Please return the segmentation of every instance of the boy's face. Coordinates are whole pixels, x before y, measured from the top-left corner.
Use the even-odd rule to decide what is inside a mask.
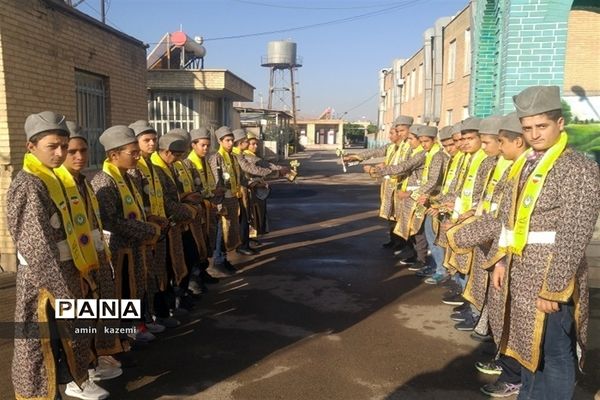
[[[73,138],[69,140],[66,159],[63,164],[70,172],[74,173],[78,173],[87,167],[88,157],[88,146],[86,141],[80,138]]]
[[[505,159],[513,161],[517,159],[519,155],[523,153],[524,149],[524,143],[522,138],[517,138],[512,140],[502,135],[498,135],[499,148],[500,152]]]
[[[462,147],[462,151],[467,153],[472,154],[478,151],[481,147],[482,142],[480,137],[477,131],[464,131],[461,137]]]
[[[458,152],[459,151],[463,151],[462,144],[463,146],[463,141],[461,133],[454,133],[452,136],[455,146]]]
[[[418,139],[421,145],[424,149],[426,151],[430,151],[433,146],[435,142],[435,139],[431,137],[425,136],[421,136],[423,137],[419,137]]]
[[[441,143],[444,149],[450,156],[454,156],[458,151],[458,149],[456,145],[455,144],[454,139],[450,138],[445,140]]]
[[[409,133],[409,126],[405,125],[396,125],[395,128],[394,128],[398,136],[398,140],[401,141],[405,140],[407,137]]]
[[[68,143],[68,137],[60,134],[49,134],[40,139],[37,143],[27,142],[27,150],[35,156],[44,165],[49,168],[58,168],[64,161],[67,155]]]
[[[500,153],[500,149],[497,135],[480,134],[481,139],[482,147],[485,152],[488,156],[498,156]]]
[[[564,120],[561,116],[558,121],[554,121],[545,114],[537,114],[537,115],[526,117],[520,119],[523,130],[523,135],[526,142],[536,151],[544,151],[548,149],[558,142],[561,132],[564,128]]]
[[[416,149],[420,144],[419,140],[415,134],[411,133],[409,133],[408,136],[408,142],[410,146],[412,149]]]
[[[143,156],[148,156],[153,153],[156,149],[157,141],[157,137],[156,133],[152,132],[147,132],[149,133],[144,133],[138,136],[137,141],[138,139],[138,144]]]
[[[234,140],[233,135],[226,135],[220,140],[219,141],[220,145],[228,152],[230,152],[232,149],[234,144]]]
[[[208,139],[199,139],[193,142],[192,143],[192,147],[193,149],[199,157],[204,157],[208,154],[210,147],[210,140]]]

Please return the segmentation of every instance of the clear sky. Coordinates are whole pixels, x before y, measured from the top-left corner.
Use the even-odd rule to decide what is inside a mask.
[[[423,46],[423,33],[438,17],[455,15],[468,4],[467,0],[182,0],[106,0],[108,24],[150,45],[149,52],[165,33],[179,30],[180,25],[189,37],[201,36],[205,38],[205,68],[226,68],[255,87],[254,99],[257,105],[261,94],[267,105],[269,70],[260,66],[262,56],[266,55],[268,41],[290,39],[298,44],[298,55],[304,59],[297,75],[299,117],[316,117],[327,107],[332,107],[338,116],[347,112],[344,118],[350,120],[365,118],[376,123],[378,100],[378,72],[381,68],[390,67],[394,58],[409,58]],[[99,19],[100,0],[86,0],[77,6],[79,10]],[[283,32],[229,39],[223,37],[278,31],[296,27],[306,28]]]

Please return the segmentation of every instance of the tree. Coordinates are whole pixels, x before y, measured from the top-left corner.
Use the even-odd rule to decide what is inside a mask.
[[[570,106],[565,100],[561,99],[562,112],[564,120],[566,125],[570,124],[573,118],[572,112]]]

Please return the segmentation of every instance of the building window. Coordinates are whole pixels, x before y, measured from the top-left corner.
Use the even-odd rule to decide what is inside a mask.
[[[77,122],[82,128],[88,140],[88,144],[89,166],[101,166],[105,157],[105,152],[98,139],[101,134],[106,128],[107,123],[106,108],[106,78],[105,77],[81,71],[75,71],[76,104],[77,112]]]
[[[447,71],[448,77],[447,82],[453,82],[455,79],[455,75],[456,53],[456,40],[452,40],[454,41],[450,42],[448,54],[448,67]]]
[[[471,33],[470,29],[466,29],[464,33],[464,40],[465,44],[464,49],[464,75],[467,75],[471,73]]]
[[[416,69],[413,69],[411,76],[412,76],[411,79],[410,93],[410,97],[413,98],[415,97],[415,87],[417,78],[416,73]]]
[[[453,123],[453,111],[452,109],[448,109],[446,112],[446,125],[452,125]]]
[[[418,94],[422,94],[423,92],[424,74],[424,69],[423,64],[420,64],[419,67],[419,72],[418,77],[419,75],[418,88]]]
[[[463,120],[469,117],[469,107],[470,106],[467,105],[463,106],[462,114],[462,118]]]
[[[406,89],[405,96],[405,101],[408,101],[410,98],[410,90],[411,74],[409,73],[406,77],[406,81],[405,85]]]
[[[149,123],[155,127],[159,135],[166,133],[170,130],[176,128],[182,128],[188,131],[194,128],[194,122],[196,115],[194,108],[194,97],[193,93],[169,92],[152,92],[149,104]]]

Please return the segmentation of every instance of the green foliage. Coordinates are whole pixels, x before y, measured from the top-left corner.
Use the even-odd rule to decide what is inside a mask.
[[[569,136],[569,145],[574,148],[595,157],[599,160],[600,154],[600,124],[571,124],[571,125],[564,127]]]
[[[570,106],[565,100],[561,99],[561,102],[563,117],[565,121],[565,125],[569,125],[571,122],[573,117]]]
[[[365,130],[364,126],[356,124],[346,123],[343,127],[343,132],[345,137],[352,141],[353,140],[363,139],[365,134]]]
[[[377,133],[379,130],[377,126],[372,124],[369,124],[367,128],[367,132],[370,134]]]

